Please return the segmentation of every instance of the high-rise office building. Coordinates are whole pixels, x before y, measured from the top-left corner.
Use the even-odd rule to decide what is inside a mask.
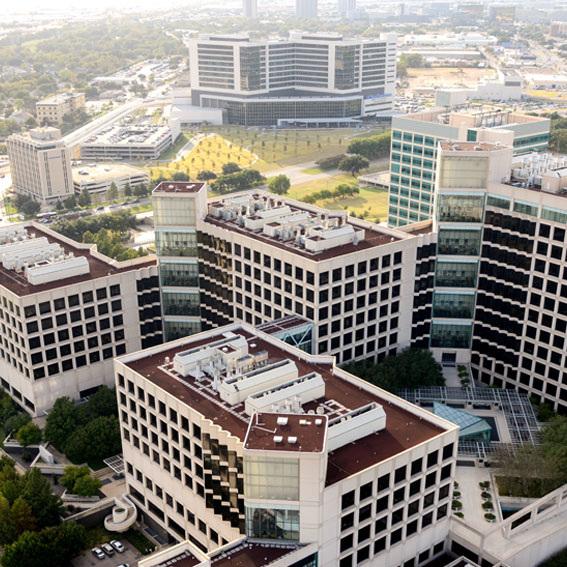
[[[64,200],[74,194],[71,165],[71,149],[67,148],[63,140],[59,129],[50,127],[33,129],[24,134],[13,134],[7,138],[7,146],[13,185],[15,191],[32,197],[43,203],[52,203],[58,200]]]
[[[338,0],[338,10],[340,15],[348,18],[353,15],[356,10],[356,0]]]
[[[318,0],[296,0],[296,17],[304,19],[317,19],[318,15]]]
[[[449,364],[470,362],[474,378],[486,384],[515,389],[551,406],[557,411],[567,412],[566,336],[567,332],[567,259],[565,245],[567,216],[565,171],[567,164],[546,154],[513,156],[513,148],[492,143],[462,142],[455,144],[439,143],[436,188],[436,249],[430,246],[418,248],[413,317],[413,345],[431,348],[439,360]]]
[[[203,35],[190,41],[192,104],[199,107],[223,109],[223,122],[234,124],[257,125],[299,124],[306,125],[327,125],[349,124],[365,116],[389,115],[393,108],[396,62],[396,35],[388,34],[375,39],[345,39],[338,34],[292,32],[288,40],[251,40],[246,36]]]
[[[443,141],[464,142],[499,142],[504,145],[513,146],[515,154],[546,150],[549,137],[550,120],[499,109],[472,106],[468,109],[453,111],[449,109],[437,109],[407,116],[394,116],[392,120],[392,138],[390,171],[391,175],[389,201],[388,225],[396,227],[434,218],[434,188],[438,143]]]
[[[214,566],[229,556],[231,565],[263,566],[274,561],[281,567],[342,567],[364,562],[368,565],[421,565],[443,552],[448,534],[459,427],[338,369],[331,356],[312,356],[246,324],[236,323],[116,359],[115,367],[126,481],[129,495],[144,514],[144,520],[166,539],[191,542],[196,556],[234,541],[234,545],[212,554]]]
[[[258,13],[257,0],[243,0],[243,16],[246,18],[258,18]]]
[[[415,235],[348,217],[345,212],[333,212],[258,190],[206,202],[205,184],[176,183],[164,182],[154,190],[156,237],[160,266],[165,333],[168,340],[198,331],[199,322],[203,330],[239,320],[257,326],[292,314],[311,323],[315,353],[336,355],[339,362],[370,358],[379,360],[410,344],[411,336],[411,304],[402,300],[413,295],[416,249],[422,243],[430,241],[431,235]],[[190,247],[184,257],[177,248]],[[178,239],[172,246],[166,239]]]
[[[152,255],[119,263],[97,252],[94,245],[77,243],[37,223],[22,223],[0,229],[0,320],[3,338],[0,347],[0,386],[32,415],[41,415],[52,408],[57,398],[64,396],[77,399],[88,395],[103,385],[113,386],[112,361],[114,357],[162,342],[162,327],[156,259]]]

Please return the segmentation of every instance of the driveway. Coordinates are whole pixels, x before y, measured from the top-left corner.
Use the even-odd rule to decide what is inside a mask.
[[[115,552],[112,557],[105,556],[105,558],[100,560],[95,557],[90,550],[87,551],[80,556],[72,560],[73,567],[115,567],[126,562],[131,567],[137,567],[138,561],[142,556],[141,553],[127,542],[121,540],[126,547],[126,550],[122,553]]]

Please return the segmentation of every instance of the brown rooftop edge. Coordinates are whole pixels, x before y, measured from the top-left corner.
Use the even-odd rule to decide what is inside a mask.
[[[166,181],[162,181],[159,185],[154,188],[153,193],[175,193],[177,192],[194,193],[198,192],[207,184],[202,182],[184,182]]]

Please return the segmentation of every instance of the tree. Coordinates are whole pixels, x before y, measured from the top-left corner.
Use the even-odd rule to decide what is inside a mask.
[[[127,182],[124,187],[124,193],[125,197],[129,197],[132,196],[132,189],[130,183]]]
[[[286,194],[291,186],[290,180],[285,174],[280,174],[269,179],[268,184],[268,189],[273,193],[280,195]]]
[[[19,429],[16,435],[16,438],[21,445],[25,447],[30,445],[34,445],[40,443],[42,437],[42,433],[40,428],[36,424],[29,422]]]
[[[4,427],[4,432],[16,435],[19,429],[27,423],[31,421],[31,417],[25,412],[19,412],[5,420]]]
[[[73,195],[64,200],[63,202],[64,208],[69,209],[74,209],[77,205],[76,197]]]
[[[185,182],[190,181],[190,178],[188,174],[183,172],[175,172],[177,173],[173,174],[172,179],[175,181]]]
[[[106,199],[109,201],[115,201],[118,197],[118,190],[116,185],[115,182],[112,182],[109,188],[106,193]]]
[[[64,451],[67,441],[75,431],[77,425],[73,402],[67,397],[62,397],[57,399],[52,410],[48,414],[44,433],[46,440],[52,443],[59,450]]]
[[[65,468],[64,475],[61,477],[60,484],[66,488],[69,493],[84,496],[92,496],[96,494],[102,485],[100,480],[90,476],[89,469],[87,466],[79,467],[69,466]]]
[[[0,545],[5,545],[12,542],[14,539],[14,527],[10,513],[10,504],[7,498],[0,492]]]
[[[369,168],[369,160],[363,156],[355,154],[353,155],[349,155],[342,160],[339,164],[339,170],[347,172],[350,172],[353,177],[363,169]]]
[[[87,207],[90,205],[91,201],[91,196],[86,186],[81,191],[78,198],[78,204],[82,207]]]
[[[394,393],[403,388],[413,389],[424,386],[443,386],[445,382],[440,365],[435,360],[430,350],[415,348],[409,348],[396,355],[386,357],[382,363],[377,364],[367,361],[350,362],[343,366],[344,370],[353,374],[379,387]]]
[[[20,536],[24,531],[34,531],[36,528],[36,520],[32,512],[30,505],[21,497],[19,497],[12,506],[10,512],[10,518],[12,525],[12,534],[14,539]]]
[[[85,426],[78,429],[69,441],[67,445],[66,453],[70,460],[74,462],[84,462],[99,459],[103,459],[121,452],[121,445],[119,425],[116,417],[111,416],[109,417],[99,417],[90,422]]]
[[[60,520],[59,511],[61,504],[59,497],[52,492],[50,484],[42,475],[40,469],[35,467],[26,472],[22,480],[22,488],[21,497],[29,504],[36,519],[39,527],[43,527],[58,524]]]
[[[241,169],[237,163],[233,162],[228,162],[222,165],[222,174],[224,175],[241,171]]]
[[[25,201],[21,207],[21,211],[28,216],[33,216],[37,214],[41,209],[40,203],[31,198]]]
[[[373,136],[368,138],[356,139],[350,142],[347,150],[349,154],[356,154],[361,155],[370,160],[389,156],[391,141],[391,132],[387,132],[377,136]]]
[[[197,178],[198,180],[203,181],[208,181],[214,179],[217,177],[215,173],[209,170],[203,170],[198,173]]]
[[[147,195],[148,193],[148,189],[146,185],[142,183],[138,183],[134,188],[134,195],[138,197],[143,197]]]

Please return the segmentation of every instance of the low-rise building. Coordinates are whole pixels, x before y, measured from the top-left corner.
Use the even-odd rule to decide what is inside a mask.
[[[76,110],[85,107],[86,102],[85,93],[72,93],[71,92],[53,95],[36,103],[36,111],[37,119],[40,124],[51,124],[60,125],[63,121],[63,116]]]
[[[92,164],[76,166],[72,170],[74,191],[77,195],[85,188],[91,193],[106,193],[113,182],[119,191],[123,191],[127,183],[132,188],[139,184],[148,184],[150,180],[150,176],[149,172],[143,169],[126,164],[119,164],[105,163],[97,164]]]
[[[155,160],[174,143],[179,131],[173,132],[170,127],[146,123],[147,122],[137,123],[133,122],[127,123],[122,122],[118,124],[113,124],[94,134],[80,144],[81,159],[88,160],[115,161],[117,160],[132,161]]]
[[[73,190],[71,166],[71,149],[67,147],[61,136],[60,130],[52,127],[33,129],[23,134],[13,134],[7,138],[7,147],[12,177],[12,183],[15,191],[29,196],[43,203],[52,203],[58,200],[62,200],[74,194]]]
[[[113,384],[112,362],[114,357],[162,342],[161,313],[159,298],[159,283],[155,256],[147,256],[123,262],[117,262],[97,252],[94,244],[80,244],[33,222],[13,225],[0,230],[0,323],[2,330],[2,343],[0,347],[0,386],[33,415],[40,415],[51,408],[58,397],[65,396],[77,399],[95,391],[100,386]]]
[[[448,534],[458,433],[458,427],[339,369],[331,356],[312,356],[248,325],[236,323],[116,359],[115,370],[128,493],[153,529],[177,541],[188,540],[203,553],[226,545],[217,561],[238,552],[243,562],[226,563],[251,567],[267,565],[267,554],[281,566],[345,567],[365,562],[369,565],[422,565],[443,551]]]

